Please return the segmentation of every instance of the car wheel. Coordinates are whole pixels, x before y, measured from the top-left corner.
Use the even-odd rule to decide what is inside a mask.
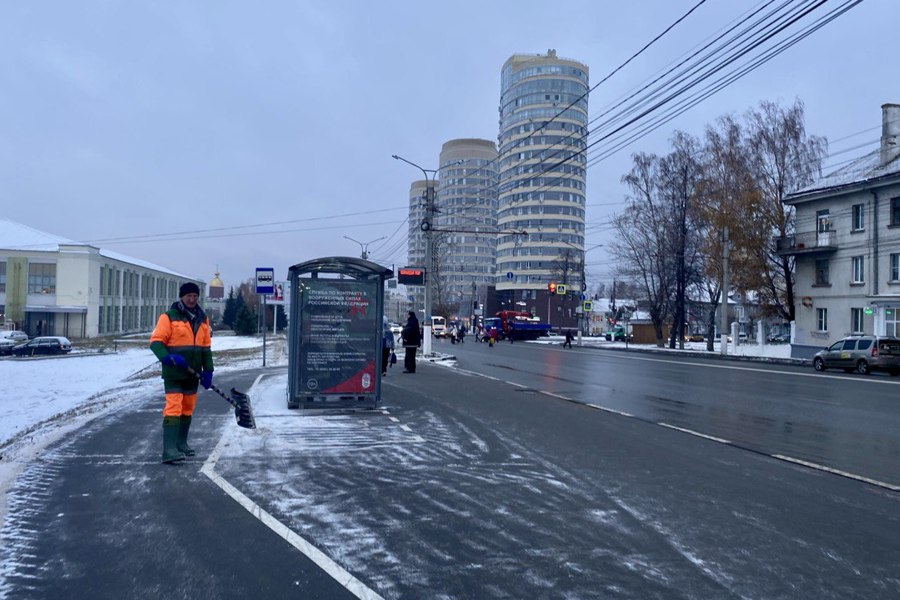
[[[868,363],[864,360],[860,360],[856,365],[856,369],[857,373],[862,374],[869,374],[869,367]]]
[[[814,359],[813,365],[815,370],[819,372],[822,372],[826,370],[826,368],[822,359],[818,357]]]

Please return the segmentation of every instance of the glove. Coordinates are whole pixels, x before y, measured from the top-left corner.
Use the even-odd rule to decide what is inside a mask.
[[[200,383],[204,389],[208,389],[211,387],[213,376],[213,372],[205,370],[201,374],[200,379]]]
[[[167,354],[161,361],[163,365],[173,366],[180,368],[187,368],[188,364],[183,357],[177,354]]]

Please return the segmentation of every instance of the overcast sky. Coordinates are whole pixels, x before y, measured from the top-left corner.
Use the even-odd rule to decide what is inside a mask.
[[[500,67],[514,53],[544,53],[549,48],[588,65],[593,86],[696,4],[698,0],[573,1],[565,3],[522,1],[432,3],[351,1],[137,2],[51,0],[0,4],[0,207],[5,217],[50,233],[98,245],[209,281],[217,267],[227,287],[253,277],[256,267],[274,267],[280,280],[289,266],[315,257],[360,254],[359,242],[390,238],[370,245],[371,257],[388,266],[404,264],[408,189],[421,172],[390,157],[396,153],[426,168],[436,168],[442,142],[463,136],[497,140]],[[894,0],[866,0],[824,28],[678,118],[588,170],[587,222],[602,223],[623,204],[621,178],[636,151],[664,153],[675,128],[697,135],[720,114],[741,114],[762,99],[806,102],[808,131],[831,139],[831,152],[861,147],[832,159],[834,163],[876,148],[883,102],[900,102],[900,82],[894,48],[900,5]],[[666,36],[590,94],[591,117],[633,91],[764,2],[753,0],[708,0]],[[589,283],[612,278],[616,271],[600,247],[588,252]],[[604,244],[609,234],[601,227],[592,229],[585,246]],[[815,16],[844,3],[830,0]],[[175,242],[162,234],[192,232]]]

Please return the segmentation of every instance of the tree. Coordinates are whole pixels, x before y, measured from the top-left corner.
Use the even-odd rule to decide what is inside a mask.
[[[759,263],[753,259],[755,251],[764,236],[759,217],[759,194],[752,176],[749,158],[740,124],[730,116],[719,117],[714,126],[707,126],[705,134],[703,176],[698,186],[699,214],[704,229],[703,250],[705,256],[704,277],[721,281],[726,243],[729,251],[729,287],[744,291],[757,289],[760,284],[760,272],[754,268]],[[717,283],[707,282],[703,287],[707,290],[711,305],[708,324],[707,349],[712,350],[716,303],[721,303],[722,311],[727,311],[730,289],[716,291]]]
[[[804,121],[804,104],[798,99],[787,110],[774,102],[762,101],[756,109],[747,112],[748,130],[747,141],[752,172],[760,194],[760,212],[767,235],[758,249],[756,260],[762,279],[757,290],[760,303],[773,307],[785,320],[793,321],[795,317],[794,274],[795,261],[793,255],[780,255],[777,250],[777,240],[794,233],[795,225],[793,207],[786,207],[783,202],[785,195],[812,183],[821,172],[822,161],[827,151],[827,139],[816,136],[807,136]]]
[[[226,300],[224,312],[223,311],[222,323],[228,327],[233,327],[239,306],[239,300],[235,296],[235,291],[233,286],[230,287],[228,296]]]
[[[671,226],[670,234],[665,238],[666,244],[665,250],[673,263],[672,308],[673,323],[669,341],[670,348],[675,348],[676,342],[683,350],[685,333],[687,291],[689,286],[697,276],[700,251],[700,241],[694,234],[699,213],[696,204],[697,187],[702,175],[699,140],[685,133],[676,131],[671,141],[674,150],[659,162],[659,190],[662,200],[662,207],[668,214],[665,219]]]
[[[257,331],[257,321],[258,317],[256,313],[250,311],[246,305],[240,307],[237,313],[233,329],[237,335],[255,335]]]
[[[621,179],[632,190],[626,199],[628,204],[625,210],[613,218],[613,225],[618,239],[612,244],[612,252],[619,259],[623,273],[640,284],[642,298],[634,298],[647,309],[656,334],[657,346],[663,347],[662,326],[668,314],[671,273],[667,259],[666,238],[669,228],[659,205],[659,158],[655,155],[641,153],[633,155],[633,169]]]

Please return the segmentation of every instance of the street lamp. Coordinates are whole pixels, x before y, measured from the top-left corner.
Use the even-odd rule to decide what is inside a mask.
[[[431,287],[433,275],[433,230],[435,207],[435,180],[440,169],[426,169],[415,163],[395,154],[392,158],[399,160],[417,168],[423,173],[426,183],[426,204],[425,217],[420,225],[420,229],[424,232],[426,240],[425,251],[424,325],[424,332],[423,351],[425,355],[431,355],[431,306],[432,300]],[[462,164],[464,160],[459,160],[444,167],[456,166]]]
[[[368,246],[373,243],[382,240],[386,239],[386,235],[381,237],[364,243],[354,239],[354,238],[345,235],[344,238],[354,242],[360,245],[361,249],[361,258],[367,261],[368,257]]]

